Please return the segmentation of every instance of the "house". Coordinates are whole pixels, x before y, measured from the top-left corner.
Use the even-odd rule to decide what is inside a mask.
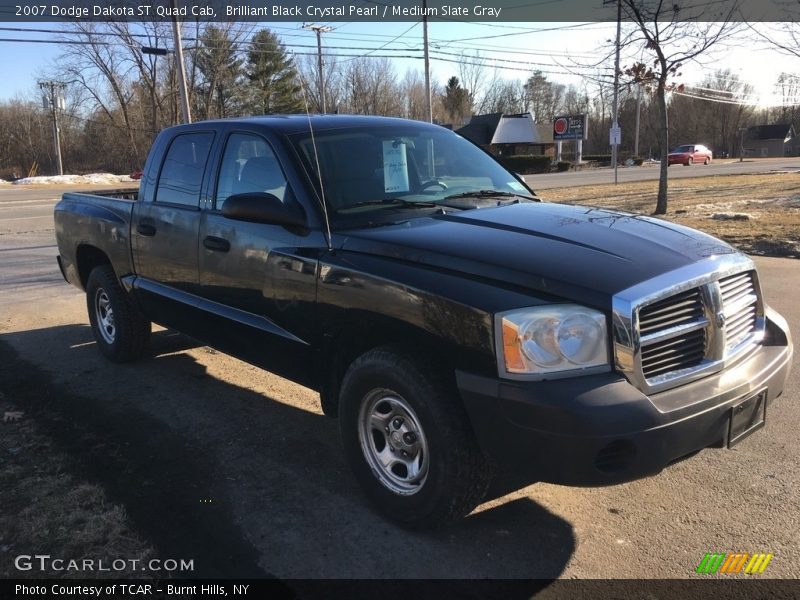
[[[552,123],[538,124],[534,123],[530,113],[507,115],[499,113],[473,116],[468,124],[455,131],[461,135],[499,156],[522,155],[544,155],[553,156],[555,152],[555,145],[553,139]]]
[[[763,125],[750,127],[746,130],[743,141],[744,156],[753,157],[772,157],[795,156],[800,155],[800,141],[797,137],[793,124],[785,124]]]

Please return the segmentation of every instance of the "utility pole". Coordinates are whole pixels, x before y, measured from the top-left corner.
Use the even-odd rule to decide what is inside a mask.
[[[321,112],[326,115],[327,109],[326,104],[324,83],[322,51],[321,36],[322,33],[328,32],[332,29],[330,26],[314,25],[315,24],[307,25],[304,24],[303,28],[312,30],[316,33],[318,52],[318,81]]]
[[[428,119],[431,124],[433,122],[432,113],[432,96],[430,80],[429,48],[428,33],[427,0],[423,0],[423,31],[424,53],[424,68],[425,82],[426,104]]]
[[[180,26],[177,16],[178,9],[176,0],[171,0],[171,4],[173,9],[173,30],[174,42],[177,66],[178,82],[182,105],[182,110],[184,123],[191,123],[192,121],[186,81],[185,65],[182,44]]]
[[[743,162],[744,150],[743,141],[745,133],[747,129],[748,128],[742,127],[738,129],[740,136],[739,158],[739,162]]]
[[[53,128],[53,136],[58,175],[63,175],[63,167],[60,143],[59,110],[63,110],[63,94],[66,84],[53,81],[38,81],[39,86],[43,91],[43,96],[45,107],[51,109]]]
[[[641,104],[642,88],[640,83],[638,87],[637,100],[636,114],[635,129],[635,135],[634,156],[639,157],[639,148],[640,126],[640,114]]]
[[[618,184],[618,146],[621,139],[621,134],[618,121],[619,101],[619,78],[621,23],[621,0],[617,0],[617,19],[614,80],[613,111],[613,120],[610,138],[612,149],[612,161],[614,168],[614,183]]]

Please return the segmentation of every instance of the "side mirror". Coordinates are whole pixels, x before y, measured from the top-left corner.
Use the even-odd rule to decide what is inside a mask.
[[[225,200],[221,210],[223,216],[235,220],[280,225],[291,227],[303,227],[307,225],[302,209],[294,203],[285,203],[273,194],[261,192],[252,192],[232,195]]]

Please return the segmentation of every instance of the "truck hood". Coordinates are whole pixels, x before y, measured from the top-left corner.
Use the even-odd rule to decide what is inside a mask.
[[[602,209],[537,202],[468,210],[410,220],[393,225],[342,232],[341,250],[377,256],[507,284],[601,308],[608,308],[614,294],[640,282],[709,257],[738,252],[724,242],[695,230],[657,219]]]

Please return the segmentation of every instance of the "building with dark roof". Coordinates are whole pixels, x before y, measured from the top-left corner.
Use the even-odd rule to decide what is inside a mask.
[[[784,123],[780,124],[754,126],[747,129],[745,133],[743,142],[744,156],[751,157],[771,157],[798,156],[800,152],[800,141],[797,137],[793,124]]]
[[[468,124],[456,130],[461,135],[496,154],[505,156],[514,155],[554,155],[554,146],[552,124],[538,124],[534,123],[530,113],[507,115],[499,113],[473,116]]]

